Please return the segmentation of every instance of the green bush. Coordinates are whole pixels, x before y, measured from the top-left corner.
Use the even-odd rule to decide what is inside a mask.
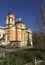
[[[3,64],[4,65],[25,65],[27,63],[34,62],[34,59],[37,58],[37,60],[41,60],[39,59],[45,60],[45,51],[41,51],[41,49],[36,49],[34,50],[32,49],[30,50],[26,51],[28,50],[23,51],[19,51],[7,53],[5,58],[2,57],[2,59],[0,57],[0,60],[7,60],[8,61],[4,61]],[[0,65],[2,65],[2,61],[0,61]]]

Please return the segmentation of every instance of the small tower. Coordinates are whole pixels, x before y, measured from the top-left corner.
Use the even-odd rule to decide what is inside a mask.
[[[14,22],[15,17],[13,13],[11,12],[9,12],[6,16],[6,26],[11,27],[15,24],[15,20]]]
[[[18,21],[22,21],[20,16],[19,18],[18,16]]]
[[[5,45],[10,43],[9,36],[10,38],[10,28],[12,28],[15,24],[15,20],[14,22],[15,17],[13,13],[11,12],[9,12],[6,16],[6,21],[5,32]]]
[[[16,21],[22,21],[21,17],[18,17]]]

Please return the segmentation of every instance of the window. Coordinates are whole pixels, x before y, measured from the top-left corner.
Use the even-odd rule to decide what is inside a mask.
[[[21,27],[23,26],[21,25],[20,25]]]
[[[8,33],[10,32],[8,31],[7,31]]]
[[[10,24],[10,16],[8,19],[8,24]]]

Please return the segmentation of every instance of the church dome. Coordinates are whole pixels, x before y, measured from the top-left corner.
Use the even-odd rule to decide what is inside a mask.
[[[14,12],[10,11],[9,10],[8,15],[13,14],[13,13]]]
[[[24,23],[24,21],[23,23],[20,16],[17,20],[16,24],[15,22],[16,27],[22,29],[26,29],[26,27]]]
[[[16,24],[23,24],[25,23],[21,21],[18,21],[14,24],[18,25]]]
[[[15,17],[12,11],[8,11],[10,12],[6,15],[6,18],[11,17],[11,18],[15,18]]]

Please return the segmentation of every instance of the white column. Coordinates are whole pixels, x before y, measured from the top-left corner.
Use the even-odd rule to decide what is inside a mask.
[[[32,34],[33,33],[29,34],[30,42],[31,46],[33,46],[32,38]]]
[[[13,18],[13,26],[15,24],[15,20]]]
[[[8,24],[8,18],[6,18],[6,24]]]
[[[10,24],[12,24],[13,20],[12,22],[12,18],[10,18]]]

